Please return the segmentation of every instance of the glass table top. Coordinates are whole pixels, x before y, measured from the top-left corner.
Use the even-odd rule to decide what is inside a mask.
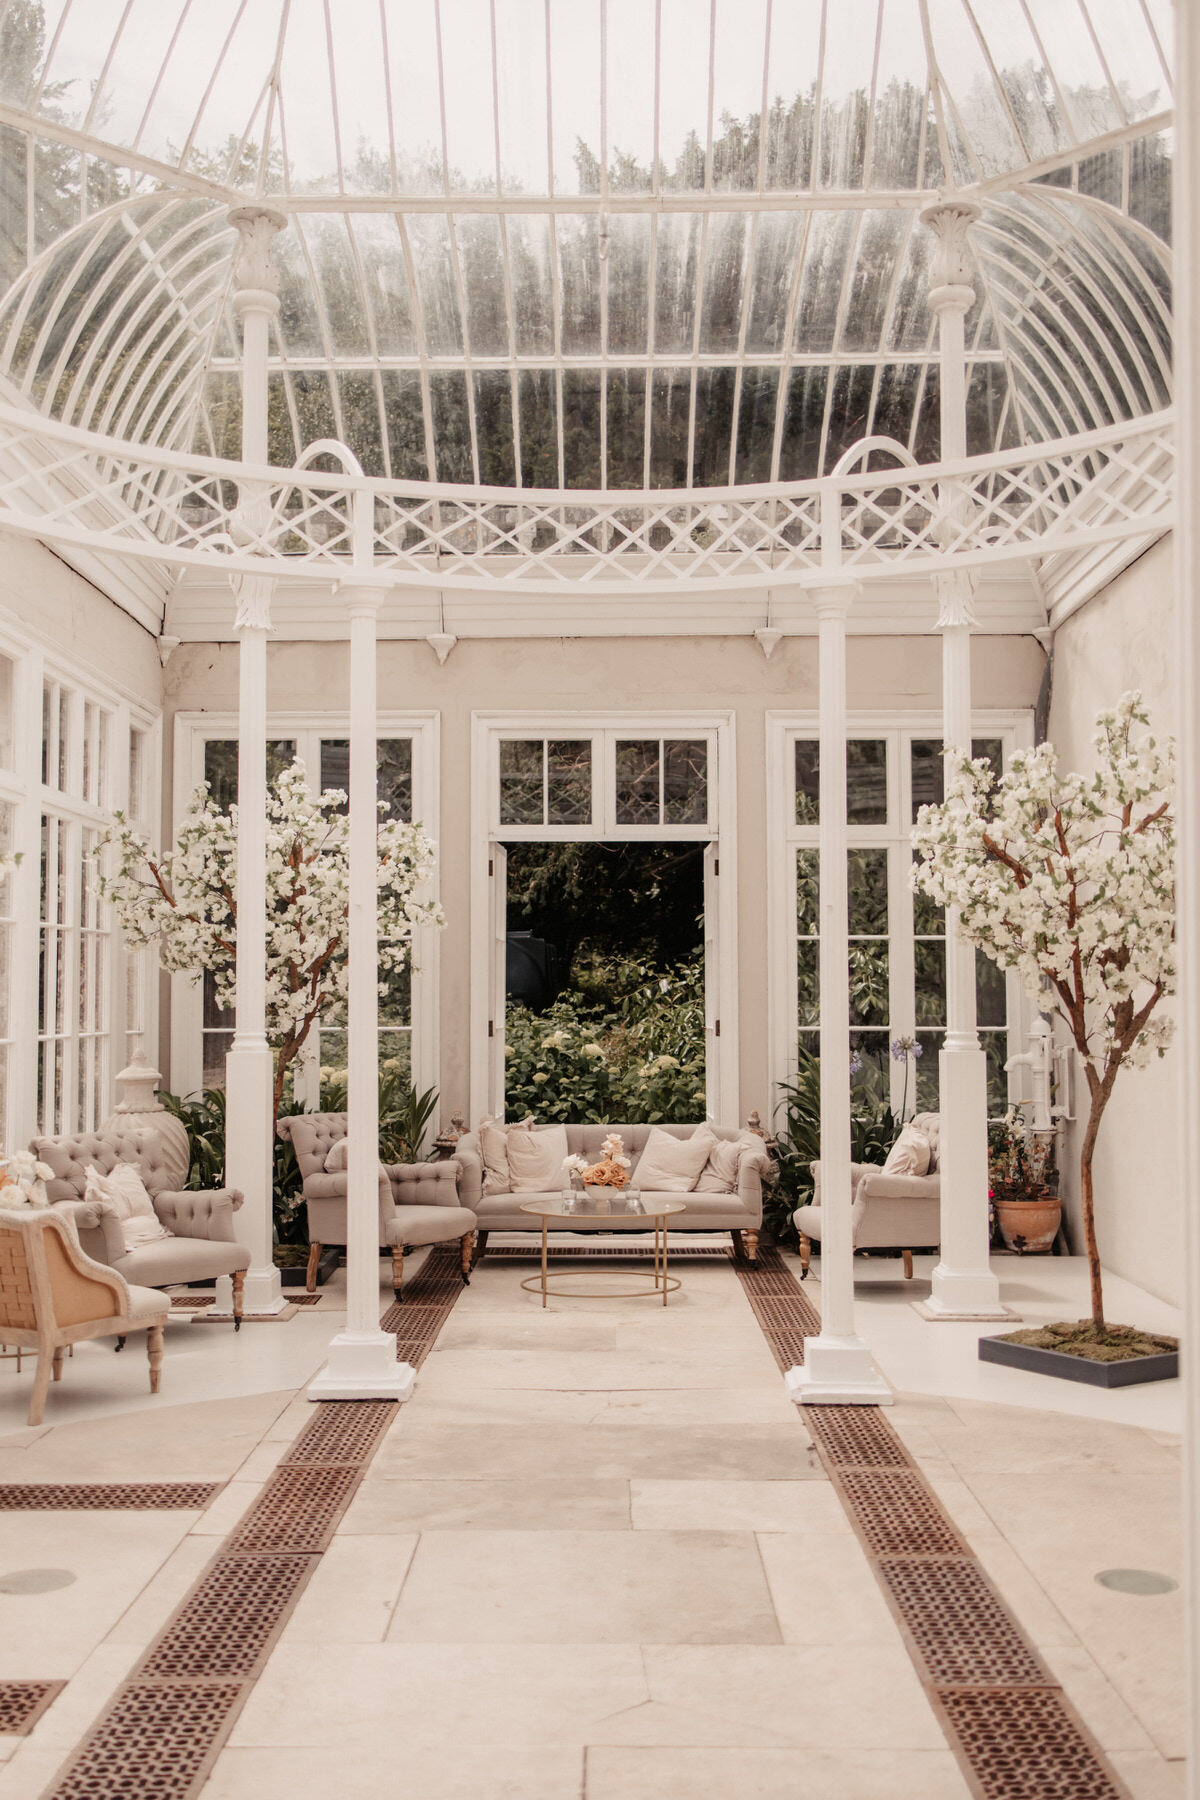
[[[658,1218],[687,1210],[686,1199],[670,1200],[657,1195],[644,1198],[637,1189],[616,1190],[611,1188],[585,1193],[569,1190],[554,1196],[545,1196],[521,1204],[520,1210],[545,1218],[569,1218],[584,1224],[594,1221],[631,1223],[636,1220]]]

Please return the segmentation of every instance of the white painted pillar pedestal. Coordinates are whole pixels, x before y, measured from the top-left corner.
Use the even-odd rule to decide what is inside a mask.
[[[242,1190],[245,1203],[235,1216],[239,1238],[252,1253],[244,1290],[245,1315],[277,1315],[286,1305],[273,1255],[272,1053],[266,1035],[266,798],[267,640],[273,584],[266,576],[242,576],[234,583],[237,600],[235,626],[239,639],[239,720],[235,1038],[226,1059],[226,1182]],[[267,365],[270,320],[278,314],[277,278],[271,262],[270,244],[287,218],[261,205],[237,208],[229,215],[240,236],[235,272],[234,309],[243,322],[242,462],[262,467],[268,460]],[[249,481],[239,496],[242,521],[251,540],[264,527],[264,501]],[[228,1278],[218,1286],[217,1309],[231,1305]]]
[[[396,1361],[396,1336],[380,1329],[378,1143],[377,765],[376,622],[385,589],[352,580],[344,584],[350,617],[349,929],[348,1076],[347,1315],[345,1329],[331,1340],[327,1363],[307,1389],[310,1400],[409,1399],[416,1374],[411,1365]]]
[[[987,1068],[977,1034],[975,952],[960,936],[955,909],[948,909],[946,921],[947,1030],[939,1060],[940,1170],[940,1260],[933,1274],[930,1301],[916,1303],[916,1310],[928,1320],[995,1319],[1011,1316],[1003,1304],[989,1258],[987,1143]],[[966,232],[981,210],[971,202],[944,198],[920,214],[936,237],[929,298],[939,324],[941,460],[954,463],[966,457],[966,382],[964,318],[974,300]],[[943,672],[943,735],[950,779],[951,752],[970,751],[972,738],[971,643],[974,577],[965,570],[937,577]],[[956,515],[954,496],[945,496],[947,533],[953,535]]]
[[[799,1404],[891,1404],[892,1394],[855,1329],[851,1173],[851,1127],[848,954],[846,718],[846,620],[852,598],[848,588],[826,588],[815,593],[819,651],[819,897],[821,1233],[821,1333],[805,1341],[805,1364],[791,1368],[785,1378],[788,1395]]]
[[[1173,221],[1175,286],[1178,489],[1175,547],[1177,641],[1179,653],[1179,792],[1178,919],[1180,974],[1178,1010],[1180,1037],[1177,1070],[1180,1170],[1193,1171],[1200,1165],[1200,1113],[1193,1102],[1200,1079],[1200,529],[1200,354],[1200,118],[1200,6],[1184,3],[1175,7],[1177,99]],[[1184,1319],[1181,1335],[1181,1369],[1185,1407],[1183,1439],[1187,1733],[1186,1793],[1190,1800],[1200,1799],[1200,1225],[1195,1204],[1182,1204]]]

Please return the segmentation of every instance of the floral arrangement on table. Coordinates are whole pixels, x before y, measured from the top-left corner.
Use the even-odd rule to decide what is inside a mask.
[[[1099,1127],[1121,1069],[1142,1067],[1167,1051],[1174,1022],[1156,1008],[1175,991],[1174,753],[1148,733],[1149,717],[1139,693],[1131,692],[1096,718],[1097,769],[1091,776],[1060,772],[1053,744],[1013,753],[1009,770],[997,781],[988,761],[948,751],[953,770],[943,806],[922,806],[914,832],[914,886],[939,904],[957,910],[959,931],[1002,969],[1014,969],[1039,1007],[1062,1018],[1081,1060],[1091,1102],[1080,1148],[1081,1207],[1091,1286],[1092,1332],[1106,1342],[1101,1269],[1094,1217],[1093,1158]]]
[[[48,1165],[36,1159],[32,1152],[20,1151],[0,1161],[0,1208],[27,1207],[41,1209],[50,1206],[44,1182],[53,1178],[54,1172]]]
[[[579,1154],[567,1155],[562,1166],[572,1175],[579,1175],[585,1186],[606,1186],[622,1190],[630,1180],[631,1159],[624,1153],[623,1140],[618,1133],[610,1133],[602,1143],[601,1158],[591,1165]]]

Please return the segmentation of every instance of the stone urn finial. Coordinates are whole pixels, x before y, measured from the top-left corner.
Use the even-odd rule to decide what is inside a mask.
[[[102,1134],[118,1139],[137,1136],[147,1130],[156,1133],[164,1148],[164,1162],[174,1191],[182,1190],[186,1184],[191,1162],[189,1139],[183,1123],[163,1106],[156,1093],[162,1073],[149,1065],[140,1047],[133,1055],[129,1064],[115,1077],[123,1091],[123,1097],[113,1113],[101,1128]]]

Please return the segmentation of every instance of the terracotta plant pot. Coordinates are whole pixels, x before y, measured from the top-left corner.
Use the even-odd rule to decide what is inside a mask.
[[[1021,1199],[996,1195],[994,1199],[996,1218],[1005,1246],[1018,1254],[1044,1254],[1050,1252],[1058,1232],[1061,1220],[1061,1203],[1057,1196],[1047,1195]]]

